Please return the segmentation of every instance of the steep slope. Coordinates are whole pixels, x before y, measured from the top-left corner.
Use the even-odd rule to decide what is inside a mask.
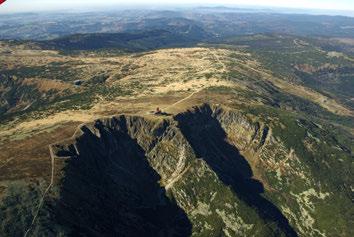
[[[346,167],[352,158],[345,149],[339,152],[333,141],[321,135],[320,131],[312,131],[292,147],[287,147],[286,134],[294,129],[283,124],[282,118],[268,122],[261,117],[218,106],[203,105],[171,117],[146,117],[121,115],[80,126],[72,138],[50,146],[56,171],[55,184],[46,198],[43,206],[26,206],[29,202],[22,202],[19,207],[12,201],[17,198],[34,200],[41,195],[35,191],[14,193],[9,190],[27,190],[27,186],[14,188],[16,183],[10,183],[5,193],[4,220],[1,232],[5,235],[16,235],[28,230],[28,236],[48,235],[96,235],[100,233],[109,236],[273,236],[331,236],[336,235],[349,236],[353,233],[350,227],[351,200],[347,193],[350,183],[350,168]],[[337,151],[338,160],[329,157],[316,155],[315,143],[327,143],[329,154]],[[334,165],[339,169],[347,170],[343,175],[324,177]],[[311,123],[289,119],[296,122],[299,130]],[[27,218],[18,224],[11,219],[20,216]],[[33,225],[29,224],[38,209],[40,214],[34,220]],[[305,146],[304,150],[297,150],[302,141]],[[283,132],[278,132],[278,126],[287,127]],[[17,227],[9,229],[4,226],[8,223]],[[334,191],[339,182],[343,186]],[[328,210],[334,219],[327,216]],[[23,211],[14,213],[15,208]],[[321,159],[315,162],[308,159]]]
[[[72,163],[71,158],[85,161],[88,154],[98,154],[94,162],[107,156],[111,156],[118,160],[108,166],[120,166],[122,170],[115,171],[120,173],[133,172],[134,176],[139,176],[142,172],[133,167],[119,165],[127,158],[127,162],[132,163],[131,159],[135,159],[139,156],[128,158],[129,151],[136,149],[130,146],[125,152],[120,155],[115,151],[122,145],[118,137],[125,136],[124,142],[131,139],[136,142],[145,155],[144,162],[148,161],[150,165],[159,175],[159,179],[155,180],[155,185],[158,180],[162,188],[149,192],[158,194],[160,205],[166,205],[161,195],[166,191],[169,198],[185,212],[191,222],[190,227],[195,236],[219,235],[225,233],[244,235],[248,233],[255,233],[255,229],[251,228],[254,222],[261,228],[266,224],[251,207],[239,200],[233,195],[231,190],[222,184],[213,170],[206,162],[196,156],[194,150],[178,128],[176,122],[172,120],[159,120],[151,121],[137,117],[120,116],[109,120],[98,121],[90,128],[82,127],[78,137],[75,143],[56,146],[53,149],[58,156],[70,156],[68,166]],[[232,212],[237,210],[236,206],[231,206],[230,214],[225,213],[221,204],[225,198],[225,194],[232,205],[239,203],[247,212],[236,217]],[[121,190],[119,196],[130,196],[121,186],[125,186],[138,188],[141,184],[136,185],[125,179],[121,178],[119,183],[115,182],[116,190]],[[166,217],[160,213],[156,213],[149,218],[177,219],[172,212],[165,212]],[[277,233],[273,228],[265,229],[264,233]],[[171,236],[178,236],[178,233],[184,236],[190,235],[179,231]],[[122,200],[124,206],[136,205]],[[74,170],[81,175],[81,165]],[[124,233],[138,233],[136,228]],[[213,201],[209,204],[210,195],[214,195]],[[100,173],[99,176],[105,176],[111,172]],[[75,195],[75,199],[83,194],[80,192]],[[208,189],[202,192],[207,182]],[[144,194],[144,199],[150,198]],[[219,223],[216,227],[214,221]],[[96,169],[96,165],[90,168]],[[89,175],[95,177],[92,172]],[[67,187],[64,182],[63,188]],[[97,139],[95,143],[92,138]],[[243,218],[247,219],[246,223]],[[65,176],[67,181],[66,171]]]
[[[114,51],[87,51],[64,54],[22,42],[0,42],[1,77],[0,88],[0,121],[0,236],[52,236],[103,235],[198,236],[353,236],[352,226],[353,206],[353,112],[350,102],[351,84],[346,83],[352,74],[353,62],[348,54],[333,58],[334,52],[324,51],[306,39],[288,36],[254,35],[232,39],[225,45],[156,50],[142,53],[124,54]],[[153,114],[157,107],[164,112],[159,115]],[[73,134],[78,125],[77,131],[73,139],[65,140]],[[346,87],[348,92],[340,94],[340,88]],[[319,76],[324,79],[319,83],[315,83]],[[326,76],[328,70],[334,74]]]

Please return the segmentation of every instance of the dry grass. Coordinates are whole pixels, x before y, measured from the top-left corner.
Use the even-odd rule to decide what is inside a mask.
[[[11,48],[12,52],[4,57],[0,57],[0,63],[6,62],[3,66],[8,69],[19,67],[24,65],[29,66],[45,65],[51,62],[70,63],[71,67],[81,72],[80,77],[84,80],[88,80],[96,75],[104,74],[108,76],[106,86],[118,86],[135,91],[134,96],[124,95],[114,98],[107,99],[103,96],[98,96],[92,108],[87,110],[78,109],[59,112],[37,119],[29,119],[0,125],[0,144],[2,152],[0,156],[0,180],[40,175],[43,169],[49,170],[48,146],[50,143],[70,137],[75,130],[76,126],[82,123],[86,123],[98,118],[120,114],[136,114],[146,116],[158,107],[170,113],[175,114],[195,105],[207,102],[224,104],[242,102],[243,98],[236,99],[230,95],[207,91],[211,87],[221,87],[234,88],[245,92],[248,86],[241,81],[231,81],[227,80],[229,60],[236,55],[244,56],[244,53],[230,50],[201,48],[171,49],[159,50],[140,55],[128,55],[103,57],[95,55],[85,57],[75,56],[63,56],[54,51],[44,51],[17,47]],[[291,84],[285,80],[272,76],[270,72],[265,71],[256,61],[244,61],[240,59],[239,63],[244,65],[237,70],[257,74],[261,78],[272,83],[281,90],[303,97],[316,103],[334,113],[353,116],[353,112],[343,106],[334,100],[303,86]],[[72,88],[72,84],[57,80],[51,80],[44,78],[28,78],[23,82],[35,86],[44,93],[52,89],[59,91]],[[11,50],[0,44],[0,51]]]
[[[272,75],[271,72],[267,72],[266,70],[258,68],[258,65],[247,65],[248,69],[258,74],[264,79],[273,83],[277,87],[285,92],[304,98],[313,102],[317,104],[327,110],[333,113],[344,116],[354,116],[354,112],[348,108],[345,107],[337,101],[309,88],[296,84],[291,83],[286,80],[283,80]]]
[[[72,89],[72,84],[57,80],[52,80],[41,78],[25,78],[22,83],[25,85],[34,85],[41,93],[45,93],[52,90],[61,91],[63,91],[67,89]]]
[[[206,48],[188,48],[186,49],[176,49],[158,50],[154,52],[140,56],[135,55],[111,57],[70,57],[64,56],[59,60],[68,60],[72,62],[76,60],[73,67],[80,68],[86,80],[99,72],[105,71],[110,76],[107,82],[108,85],[118,85],[125,88],[130,88],[135,91],[135,96],[122,96],[108,101],[100,95],[97,100],[94,106],[89,110],[70,110],[53,114],[41,119],[30,119],[27,121],[22,121],[14,126],[7,126],[0,128],[0,137],[11,140],[28,137],[35,131],[53,127],[53,126],[71,121],[83,123],[98,118],[103,115],[107,116],[116,114],[122,112],[133,112],[145,114],[159,106],[166,107],[194,93],[212,86],[237,86],[220,78],[226,69],[219,59],[227,54],[227,50],[210,50]],[[52,89],[61,91],[67,89],[73,88],[72,84],[61,81],[42,78],[26,78],[23,83],[29,85],[36,85],[39,91],[44,93]],[[20,63],[29,66],[32,65],[40,65],[45,58],[50,61],[54,52],[46,52],[40,57],[31,50],[28,50],[26,57],[20,57]],[[125,76],[118,80],[114,80],[116,74],[124,74],[123,70],[128,70]],[[173,101],[162,99],[168,97],[172,98],[171,95],[177,96]],[[16,49],[14,51],[24,51]],[[32,62],[28,65],[28,61]]]
[[[79,123],[66,123],[51,131],[43,131],[39,133],[31,135],[30,139],[23,139],[16,141],[8,141],[1,145],[0,162],[0,180],[14,180],[26,178],[45,177],[49,179],[50,173],[50,162],[48,146],[54,141],[58,139],[60,140],[71,136],[74,132]]]

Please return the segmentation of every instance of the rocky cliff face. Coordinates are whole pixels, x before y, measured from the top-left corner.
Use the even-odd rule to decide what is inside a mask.
[[[328,226],[324,208],[333,208],[337,202],[350,200],[338,193],[336,197],[328,191],[330,183],[324,178],[317,177],[311,165],[305,158],[298,155],[296,150],[288,147],[273,130],[274,123],[265,123],[262,119],[217,106],[203,105],[172,117],[154,117],[149,118],[123,115],[81,126],[72,139],[61,142],[51,147],[54,158],[65,162],[59,184],[55,187],[52,195],[46,202],[39,217],[30,233],[34,235],[42,235],[44,229],[51,234],[95,236],[289,236],[332,236]],[[343,224],[343,237],[350,233],[349,225]],[[43,226],[53,222],[52,232]],[[340,208],[333,215],[343,218]]]

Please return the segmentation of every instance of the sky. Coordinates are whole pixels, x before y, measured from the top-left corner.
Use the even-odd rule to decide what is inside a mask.
[[[152,6],[167,5],[181,5],[186,4],[206,5],[210,4],[221,5],[256,6],[267,7],[275,7],[315,9],[338,10],[345,10],[354,11],[354,0],[166,0],[162,1],[156,0],[7,0],[4,4],[0,6],[0,13],[22,12],[62,10],[72,10],[91,9],[104,8],[112,6],[117,6],[115,7],[123,6],[125,7],[131,5],[148,5]]]

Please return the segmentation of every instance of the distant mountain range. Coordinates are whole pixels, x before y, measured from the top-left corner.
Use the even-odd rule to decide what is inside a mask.
[[[202,36],[211,36],[224,37],[236,35],[242,35],[262,33],[276,33],[309,36],[340,37],[354,37],[354,18],[342,16],[333,16],[302,14],[280,14],[266,8],[263,12],[234,8],[215,7],[217,8],[198,8],[186,11],[170,10],[163,10],[159,11],[151,10],[138,10],[78,13],[68,13],[64,14],[52,13],[16,14],[6,16],[0,23],[0,39],[12,39],[45,40],[76,34],[137,32],[155,30],[166,30],[170,32],[179,31],[178,33],[188,33],[188,29],[193,31],[200,38],[199,34],[203,31]]]

